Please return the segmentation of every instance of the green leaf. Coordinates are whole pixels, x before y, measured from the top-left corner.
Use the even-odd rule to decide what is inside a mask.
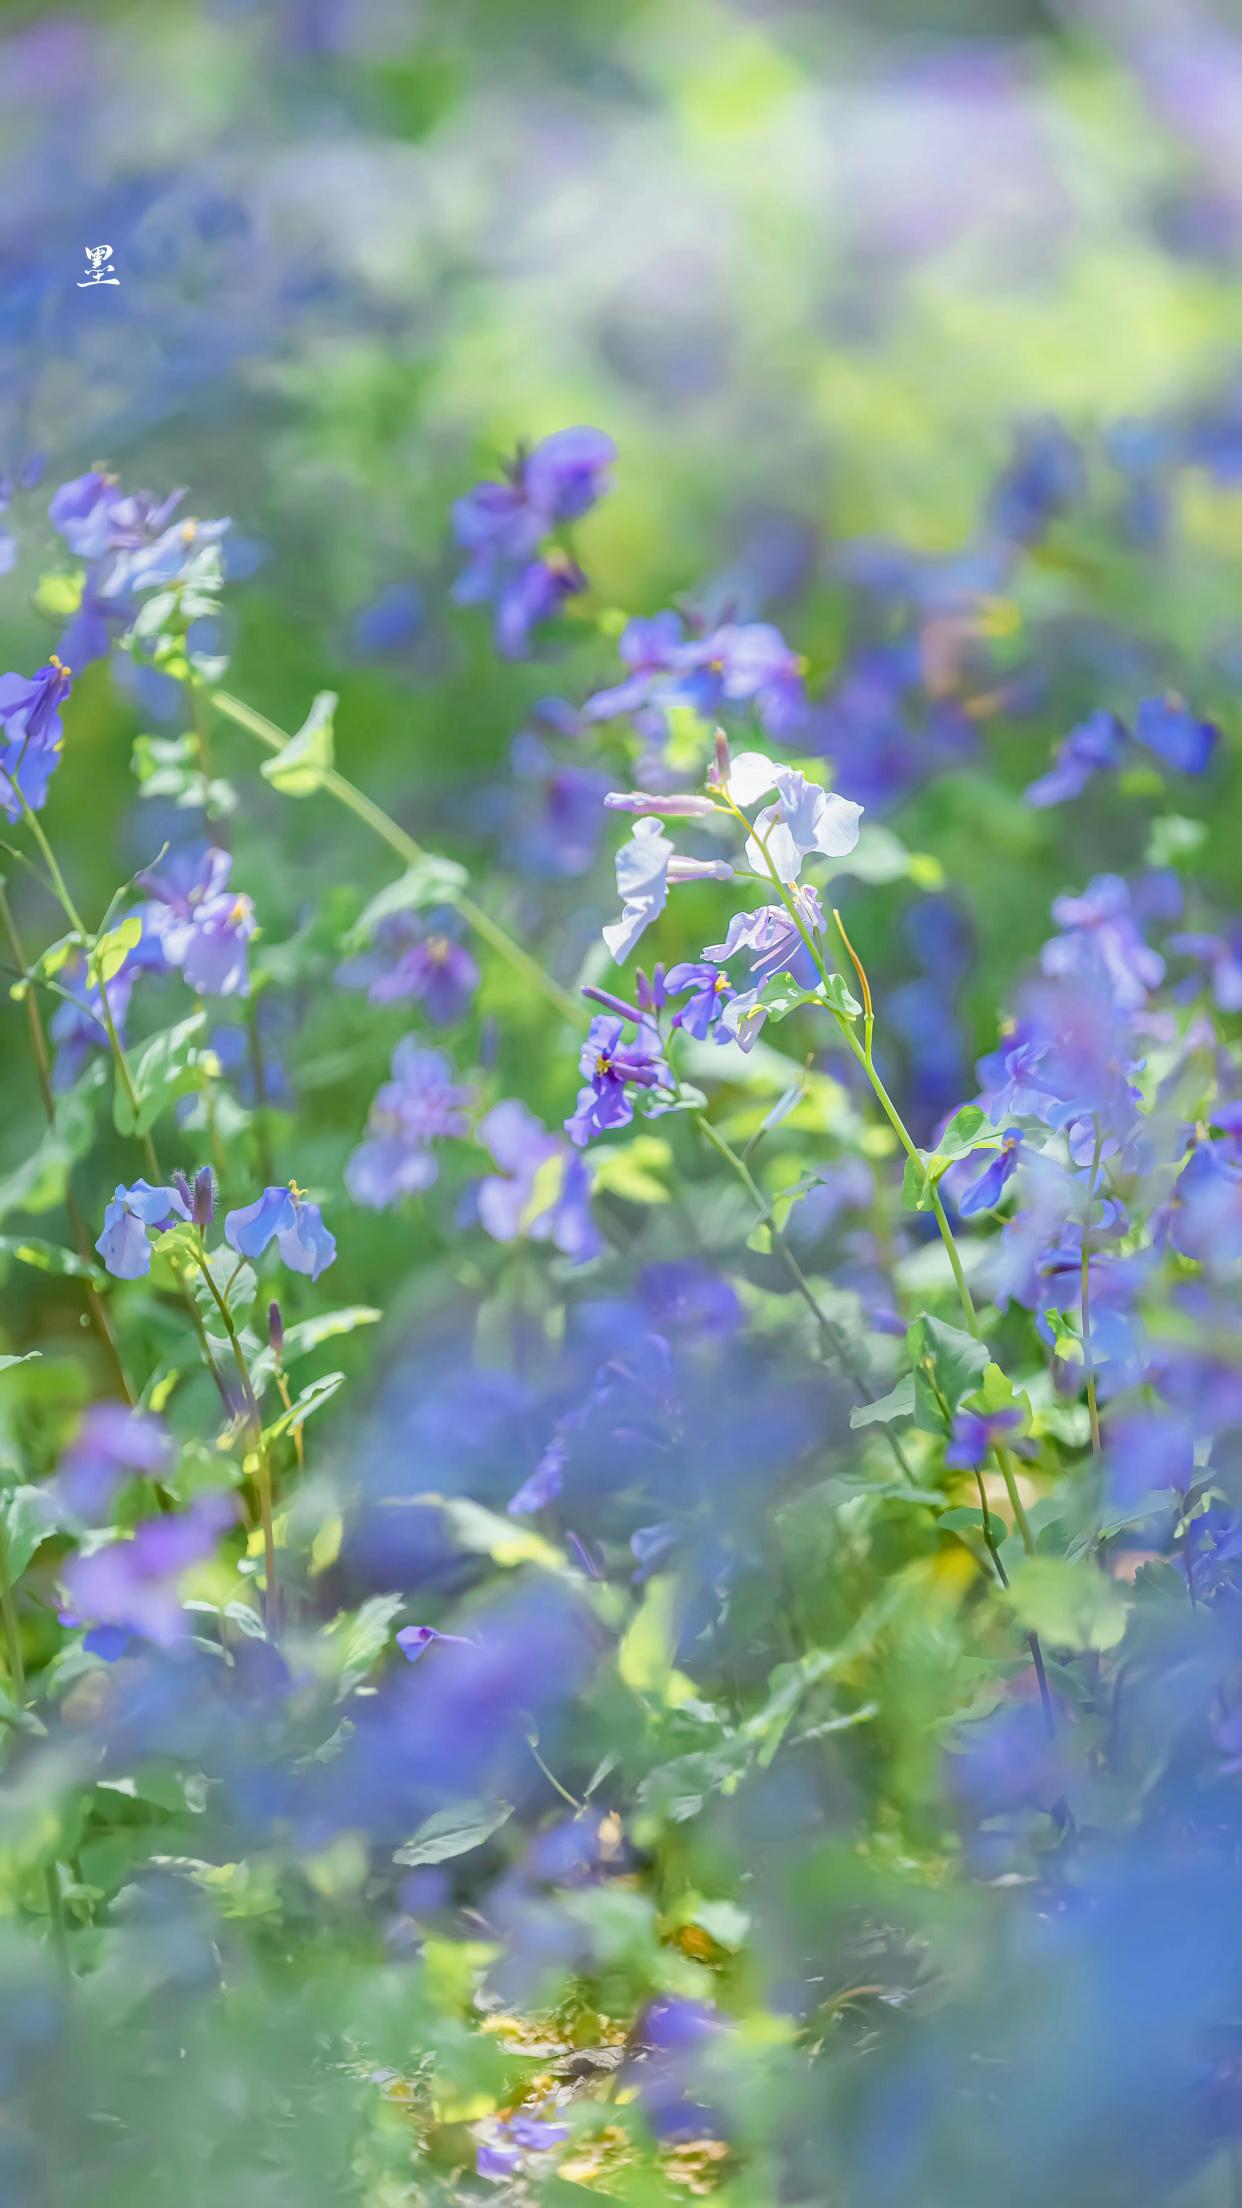
[[[624,1683],[640,1695],[663,1696],[670,1679],[679,1636],[679,1580],[675,1574],[654,1575],[644,1590],[642,1602],[622,1637],[617,1658],[617,1671]]]
[[[28,1238],[0,1236],[0,1257],[8,1257],[47,1273],[85,1279],[98,1289],[107,1285],[107,1276],[101,1269],[84,1260],[74,1252],[50,1241],[35,1237]]]
[[[404,1598],[396,1593],[370,1597],[354,1612],[342,1612],[319,1638],[315,1653],[323,1662],[342,1695],[350,1693],[369,1675],[378,1659],[390,1647],[395,1621],[404,1606]]]
[[[387,885],[371,900],[346,938],[346,948],[355,950],[368,944],[380,922],[399,912],[440,904],[452,904],[469,879],[465,869],[456,862],[434,854],[425,854],[422,859],[394,882]]]
[[[482,1845],[506,1823],[513,1813],[511,1804],[504,1802],[487,1803],[466,1801],[433,1813],[418,1829],[412,1839],[395,1851],[393,1861],[404,1866],[436,1864],[461,1856]]]
[[[914,1320],[907,1333],[907,1343],[914,1372],[915,1422],[922,1430],[941,1435],[947,1432],[953,1415],[964,1395],[979,1385],[989,1361],[987,1347],[966,1332],[924,1313]]]
[[[196,1047],[195,1039],[206,1028],[206,1012],[201,1010],[151,1039],[129,1069],[138,1109],[134,1111],[123,1085],[118,1081],[114,1097],[114,1124],[120,1134],[146,1134],[166,1107],[188,1093],[201,1088],[219,1068],[214,1052]]]
[[[19,1578],[44,1540],[61,1528],[64,1521],[58,1501],[48,1489],[25,1484],[8,1492],[3,1508],[7,1568],[11,1582]]]
[[[280,1364],[286,1368],[302,1358],[326,1341],[379,1322],[383,1315],[379,1308],[368,1306],[350,1306],[327,1312],[289,1326],[285,1330]],[[270,1349],[266,1346],[252,1365],[256,1378],[275,1369],[276,1360]]]
[[[261,773],[275,789],[290,797],[309,796],[319,789],[334,766],[334,716],[338,700],[336,692],[324,691],[316,694],[306,720],[279,752],[262,763]]]
[[[969,1105],[960,1109],[944,1130],[934,1151],[919,1151],[916,1158],[907,1157],[903,1178],[902,1198],[905,1208],[920,1211],[930,1209],[932,1192],[951,1163],[980,1150],[994,1150],[1001,1147],[1003,1136],[991,1125],[981,1107]]]
[[[48,1131],[30,1156],[0,1181],[0,1220],[12,1212],[40,1213],[55,1207],[64,1196],[72,1159],[70,1147],[54,1129]]]
[[[915,1408],[915,1381],[913,1375],[907,1375],[899,1381],[889,1393],[875,1401],[857,1406],[851,1411],[850,1426],[855,1430],[874,1424],[887,1424],[899,1418],[913,1415]]]
[[[284,1410],[275,1421],[264,1429],[264,1439],[269,1442],[288,1432],[300,1430],[308,1418],[330,1401],[344,1383],[345,1375],[340,1372],[333,1372],[315,1379],[303,1390],[288,1409]]]
[[[140,942],[142,931],[142,921],[137,915],[131,915],[96,939],[91,951],[89,963],[91,983],[97,987],[103,986],[119,972],[129,954]]]
[[[854,996],[841,975],[835,973],[829,976],[821,992],[822,1000],[834,1011],[851,1020],[857,1019],[862,1013],[863,1007]]]
[[[1128,1614],[1128,1600],[1115,1582],[1105,1577],[1093,1564],[1052,1557],[1038,1556],[1024,1560],[1013,1572],[1007,1598],[1021,1624],[1051,1646],[1077,1651],[1104,1651],[1117,1645],[1125,1634]]]
[[[776,1022],[803,1005],[816,1004],[822,1008],[823,998],[818,990],[802,988],[789,973],[774,975],[766,984],[761,993],[760,1002],[770,1018]]]

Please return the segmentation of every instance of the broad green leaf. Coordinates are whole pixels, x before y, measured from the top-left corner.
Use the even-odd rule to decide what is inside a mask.
[[[278,1438],[286,1432],[298,1431],[312,1415],[330,1401],[344,1383],[345,1375],[340,1372],[333,1372],[316,1378],[301,1392],[288,1409],[283,1411],[275,1421],[264,1429],[264,1439],[269,1442]]]
[[[257,1277],[254,1267],[225,1244],[208,1255],[207,1262],[213,1278],[234,1321],[251,1311],[257,1290]],[[205,1317],[218,1325],[222,1324],[216,1299],[196,1262],[191,1281],[194,1295]],[[189,1230],[175,1229],[168,1235],[160,1238],[156,1248],[165,1249]]]
[[[105,985],[119,972],[130,952],[137,947],[142,935],[142,921],[137,915],[130,915],[98,938],[92,947],[89,964],[91,982],[98,987]]]
[[[1003,1139],[979,1106],[969,1105],[962,1108],[946,1126],[934,1151],[919,1151],[917,1159],[907,1157],[903,1178],[902,1198],[905,1208],[915,1210],[930,1209],[931,1193],[950,1164],[977,1151],[999,1149]]]
[[[436,1864],[461,1856],[482,1845],[506,1823],[513,1813],[512,1805],[505,1802],[484,1803],[467,1801],[436,1812],[427,1818],[409,1841],[395,1851],[393,1860],[404,1866]]]
[[[4,1500],[3,1509],[7,1565],[10,1581],[16,1581],[24,1571],[42,1542],[59,1529],[64,1522],[60,1505],[50,1490],[25,1484],[9,1491]]]
[[[359,1305],[340,1308],[288,1326],[284,1333],[281,1362],[286,1368],[329,1340],[379,1322],[384,1314],[376,1307]],[[265,1347],[253,1366],[256,1377],[274,1370],[276,1361],[269,1347]]]
[[[147,1133],[165,1108],[184,1095],[203,1086],[206,1080],[219,1071],[219,1063],[212,1051],[199,1048],[196,1041],[206,1027],[206,1012],[201,1010],[151,1039],[130,1066],[130,1076],[137,1100],[137,1113],[132,1110],[125,1087],[118,1079],[114,1097],[114,1123],[121,1134]]]
[[[352,1692],[371,1672],[380,1656],[390,1647],[396,1620],[404,1606],[404,1598],[394,1593],[370,1597],[356,1611],[341,1613],[318,1639],[315,1651],[342,1693]]]
[[[768,1016],[774,1021],[778,1021],[803,1005],[812,1004],[823,1006],[823,999],[819,990],[802,988],[789,973],[782,973],[774,976],[766,983],[761,993],[760,1001]]]
[[[965,1331],[924,1313],[913,1321],[906,1336],[914,1373],[915,1421],[922,1430],[943,1435],[964,1396],[979,1385],[989,1361],[987,1347]]]
[[[1021,1624],[1051,1646],[1078,1651],[1103,1651],[1118,1645],[1125,1633],[1129,1606],[1123,1591],[1090,1562],[1038,1556],[1024,1560],[1012,1573],[1007,1598]]]
[[[107,1276],[101,1269],[84,1260],[75,1252],[43,1239],[0,1236],[0,1257],[9,1257],[34,1268],[48,1273],[85,1279],[98,1289],[107,1285]]]
[[[307,796],[319,789],[334,766],[334,716],[338,700],[336,692],[324,691],[316,694],[306,721],[277,754],[263,761],[260,772],[280,793],[293,797]]]
[[[856,1430],[874,1424],[887,1424],[899,1418],[912,1415],[915,1408],[915,1384],[913,1375],[907,1375],[899,1381],[889,1393],[875,1401],[857,1406],[852,1410],[850,1420],[851,1428]]]
[[[66,1190],[73,1154],[63,1136],[54,1129],[49,1129],[30,1156],[0,1181],[0,1220],[15,1212],[42,1213],[61,1203]]]
[[[668,1143],[653,1135],[640,1135],[627,1142],[597,1149],[592,1158],[592,1189],[595,1194],[610,1194],[638,1204],[662,1204],[668,1202],[669,1192],[665,1177],[671,1164],[671,1153]]]

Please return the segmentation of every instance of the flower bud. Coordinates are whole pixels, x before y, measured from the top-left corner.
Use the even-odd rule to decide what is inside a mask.
[[[210,1166],[204,1166],[199,1171],[195,1179],[192,1204],[194,1223],[203,1229],[213,1221],[215,1206],[215,1176]]]
[[[179,1170],[174,1170],[171,1175],[171,1182],[181,1200],[186,1207],[187,1213],[193,1214],[193,1196],[189,1182],[185,1173]]]
[[[274,1356],[279,1364],[283,1356],[284,1340],[283,1319],[279,1303],[273,1298],[268,1307],[268,1330],[269,1342]]]
[[[731,756],[727,737],[723,728],[717,726],[715,733],[715,777],[719,786],[727,786],[731,772]]]

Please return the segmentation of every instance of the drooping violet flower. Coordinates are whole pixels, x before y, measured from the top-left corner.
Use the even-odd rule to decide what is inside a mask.
[[[22,798],[30,809],[38,812],[46,802],[51,775],[58,764],[63,737],[60,707],[69,694],[73,678],[71,669],[55,655],[31,679],[12,672],[0,677],[0,805],[12,822],[22,817]]]
[[[801,988],[813,988],[819,976],[817,965],[799,927],[783,905],[765,905],[752,912],[733,915],[724,942],[704,947],[704,958],[721,965],[742,951],[750,953],[752,984],[758,989],[780,972],[789,972]],[[812,887],[799,885],[792,894],[805,933],[813,939],[824,935],[825,925],[819,896]]]
[[[1000,1149],[986,1163],[983,1171],[966,1191],[957,1198],[957,1208],[962,1217],[972,1216],[995,1208],[1021,1161],[1023,1140],[1019,1132],[1011,1131],[1005,1135]]]
[[[583,708],[584,719],[596,722],[633,715],[653,739],[663,732],[669,710],[688,705],[704,719],[718,719],[730,708],[753,704],[768,734],[778,738],[792,735],[806,717],[805,666],[771,623],[724,623],[711,630],[688,636],[680,616],[668,611],[650,620],[631,622],[620,639],[620,655],[630,672],[622,682],[594,695]]]
[[[171,966],[179,969],[190,986],[200,995],[219,996],[249,994],[248,945],[256,926],[252,901],[248,895],[228,890],[233,856],[217,847],[196,846],[171,855],[159,872],[139,876],[156,901],[140,909],[145,926]]]
[[[222,1532],[236,1520],[236,1505],[230,1496],[211,1493],[197,1497],[181,1512],[142,1522],[131,1539],[115,1541],[88,1554],[74,1557],[64,1566],[61,1576],[73,1622],[89,1621],[93,1630],[86,1637],[86,1647],[110,1660],[121,1651],[125,1643],[119,1636],[137,1636],[161,1646],[171,1646],[186,1632],[186,1619],[178,1590],[186,1572],[213,1552]]]
[[[1215,1002],[1222,1011],[1231,1012],[1242,1010],[1242,928],[1235,925],[1224,934],[1180,933],[1167,938],[1167,948],[1178,955],[1188,957],[1203,964],[1209,974]]]
[[[1041,809],[1077,797],[1095,775],[1116,770],[1140,758],[1140,749],[1152,752],[1171,770],[1198,777],[1207,771],[1221,735],[1216,725],[1195,715],[1180,697],[1172,693],[1140,701],[1132,730],[1114,713],[1099,710],[1073,729],[1056,750],[1051,769],[1027,788],[1026,802]]]
[[[508,1099],[496,1105],[479,1125],[478,1137],[491,1154],[497,1170],[480,1183],[477,1195],[479,1221],[495,1241],[508,1242],[523,1234],[535,1240],[549,1240],[566,1255],[580,1261],[598,1254],[603,1246],[589,1211],[589,1178],[585,1164],[518,1100]]]
[[[132,1478],[163,1479],[173,1462],[173,1444],[162,1419],[119,1403],[103,1402],[88,1406],[75,1438],[62,1457],[56,1485],[67,1506],[80,1518],[97,1521],[106,1515],[115,1493]]]
[[[319,1206],[311,1202],[295,1182],[284,1186],[269,1186],[253,1204],[226,1213],[224,1230],[227,1243],[242,1256],[257,1260],[275,1239],[281,1260],[291,1269],[315,1279],[335,1260],[336,1241],[324,1225]]]
[[[620,920],[603,928],[604,940],[617,963],[625,963],[644,932],[664,908],[669,886],[699,880],[726,880],[732,878],[733,868],[725,861],[699,861],[679,855],[655,818],[639,818],[628,842],[621,847],[616,856],[617,888],[624,904]]]
[[[471,952],[457,937],[455,920],[449,913],[417,918],[411,914],[394,914],[379,924],[372,949],[340,965],[334,979],[346,988],[365,988],[370,1001],[378,1005],[403,1002],[419,1002],[434,1026],[453,1026],[468,1007],[478,983],[479,969]]]
[[[175,1187],[153,1187],[142,1178],[129,1187],[117,1183],[113,1198],[106,1208],[103,1229],[95,1245],[109,1272],[120,1279],[136,1279],[149,1274],[151,1261],[150,1233],[159,1234],[176,1225],[190,1222],[190,1209]]]
[[[429,1187],[438,1175],[438,1164],[430,1146],[434,1141],[466,1134],[470,1093],[454,1081],[449,1061],[442,1052],[424,1049],[414,1036],[406,1036],[394,1048],[391,1064],[392,1078],[379,1088],[369,1114],[365,1139],[352,1154],[345,1169],[345,1184],[354,1201],[374,1209],[388,1209],[406,1195]]]
[[[645,1020],[637,1025],[632,1039],[625,1038],[623,1020],[604,1016],[592,1020],[580,1059],[580,1069],[588,1084],[580,1090],[575,1111],[566,1121],[566,1130],[574,1144],[584,1148],[593,1135],[630,1123],[634,1114],[630,1089],[672,1086],[657,1030]]]

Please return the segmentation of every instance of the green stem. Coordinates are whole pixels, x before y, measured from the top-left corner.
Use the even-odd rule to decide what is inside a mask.
[[[777,1224],[771,1208],[745,1162],[701,1111],[693,1114],[704,1136],[730,1167],[753,1202],[761,1222],[767,1226],[771,1239],[796,1289],[811,1312],[831,1360],[841,1368],[857,1390],[860,1401],[868,1401],[867,1385],[854,1365],[842,1335],[823,1310],[781,1228]],[[902,1472],[911,1484],[916,1484],[914,1473],[898,1437],[885,1427],[885,1438]]]
[[[34,990],[27,985],[23,995],[40,1099],[49,1128],[55,1124],[55,1100],[51,1076],[51,1064],[38,1003]],[[90,1279],[84,1280],[84,1290],[91,1317],[124,1399],[133,1407],[138,1398],[127,1376],[107,1309]],[[85,1265],[92,1266],[94,1261],[86,1225],[70,1179],[67,1175],[64,1203],[79,1255]],[[20,971],[26,972],[25,952],[4,888],[0,884],[0,923]]]
[[[467,925],[566,1018],[576,1023],[581,1019],[581,1006],[465,891],[449,888],[444,899],[455,907]],[[333,768],[322,773],[321,786],[367,827],[410,868],[424,862],[429,855],[383,808]],[[217,689],[210,695],[217,711],[255,737],[271,753],[281,753],[291,740],[271,721],[229,693]]]
[[[872,1052],[873,1017],[868,1025],[866,1048],[858,1040],[847,1015],[833,1011],[841,1034],[865,1073],[875,1095],[909,1159],[921,1164],[921,1154],[875,1067]],[[937,1191],[931,1191],[931,1207],[950,1263],[968,1333],[983,1345],[985,1341],[954,1236]],[[830,974],[820,945],[806,928],[795,902],[770,857],[764,837],[757,838],[772,881],[788,913],[803,940],[827,990],[830,985]],[[1034,1553],[1035,1541],[1019,1491],[1011,1455],[999,1441],[993,1445],[993,1454],[1003,1479],[1016,1526],[1028,1555]],[[750,836],[754,830],[726,792],[726,803]],[[1042,1658],[1035,1667],[1043,1680]]]
[[[1097,1122],[1093,1155],[1085,1208],[1082,1236],[1081,1281],[1081,1322],[1087,1396],[1093,1452],[1097,1458],[1102,1454],[1102,1438],[1098,1406],[1096,1378],[1091,1340],[1091,1317],[1089,1269],[1091,1212],[1100,1168],[1103,1138]]]
[[[278,1625],[279,1610],[270,1461],[262,1436],[261,1414],[245,1356],[227,1300],[215,1279],[202,1246],[201,1236],[196,1261],[217,1309],[232,1351],[242,1385],[243,1397],[256,1465],[255,1482],[263,1534],[265,1565],[265,1617],[269,1633],[274,1633]]]

